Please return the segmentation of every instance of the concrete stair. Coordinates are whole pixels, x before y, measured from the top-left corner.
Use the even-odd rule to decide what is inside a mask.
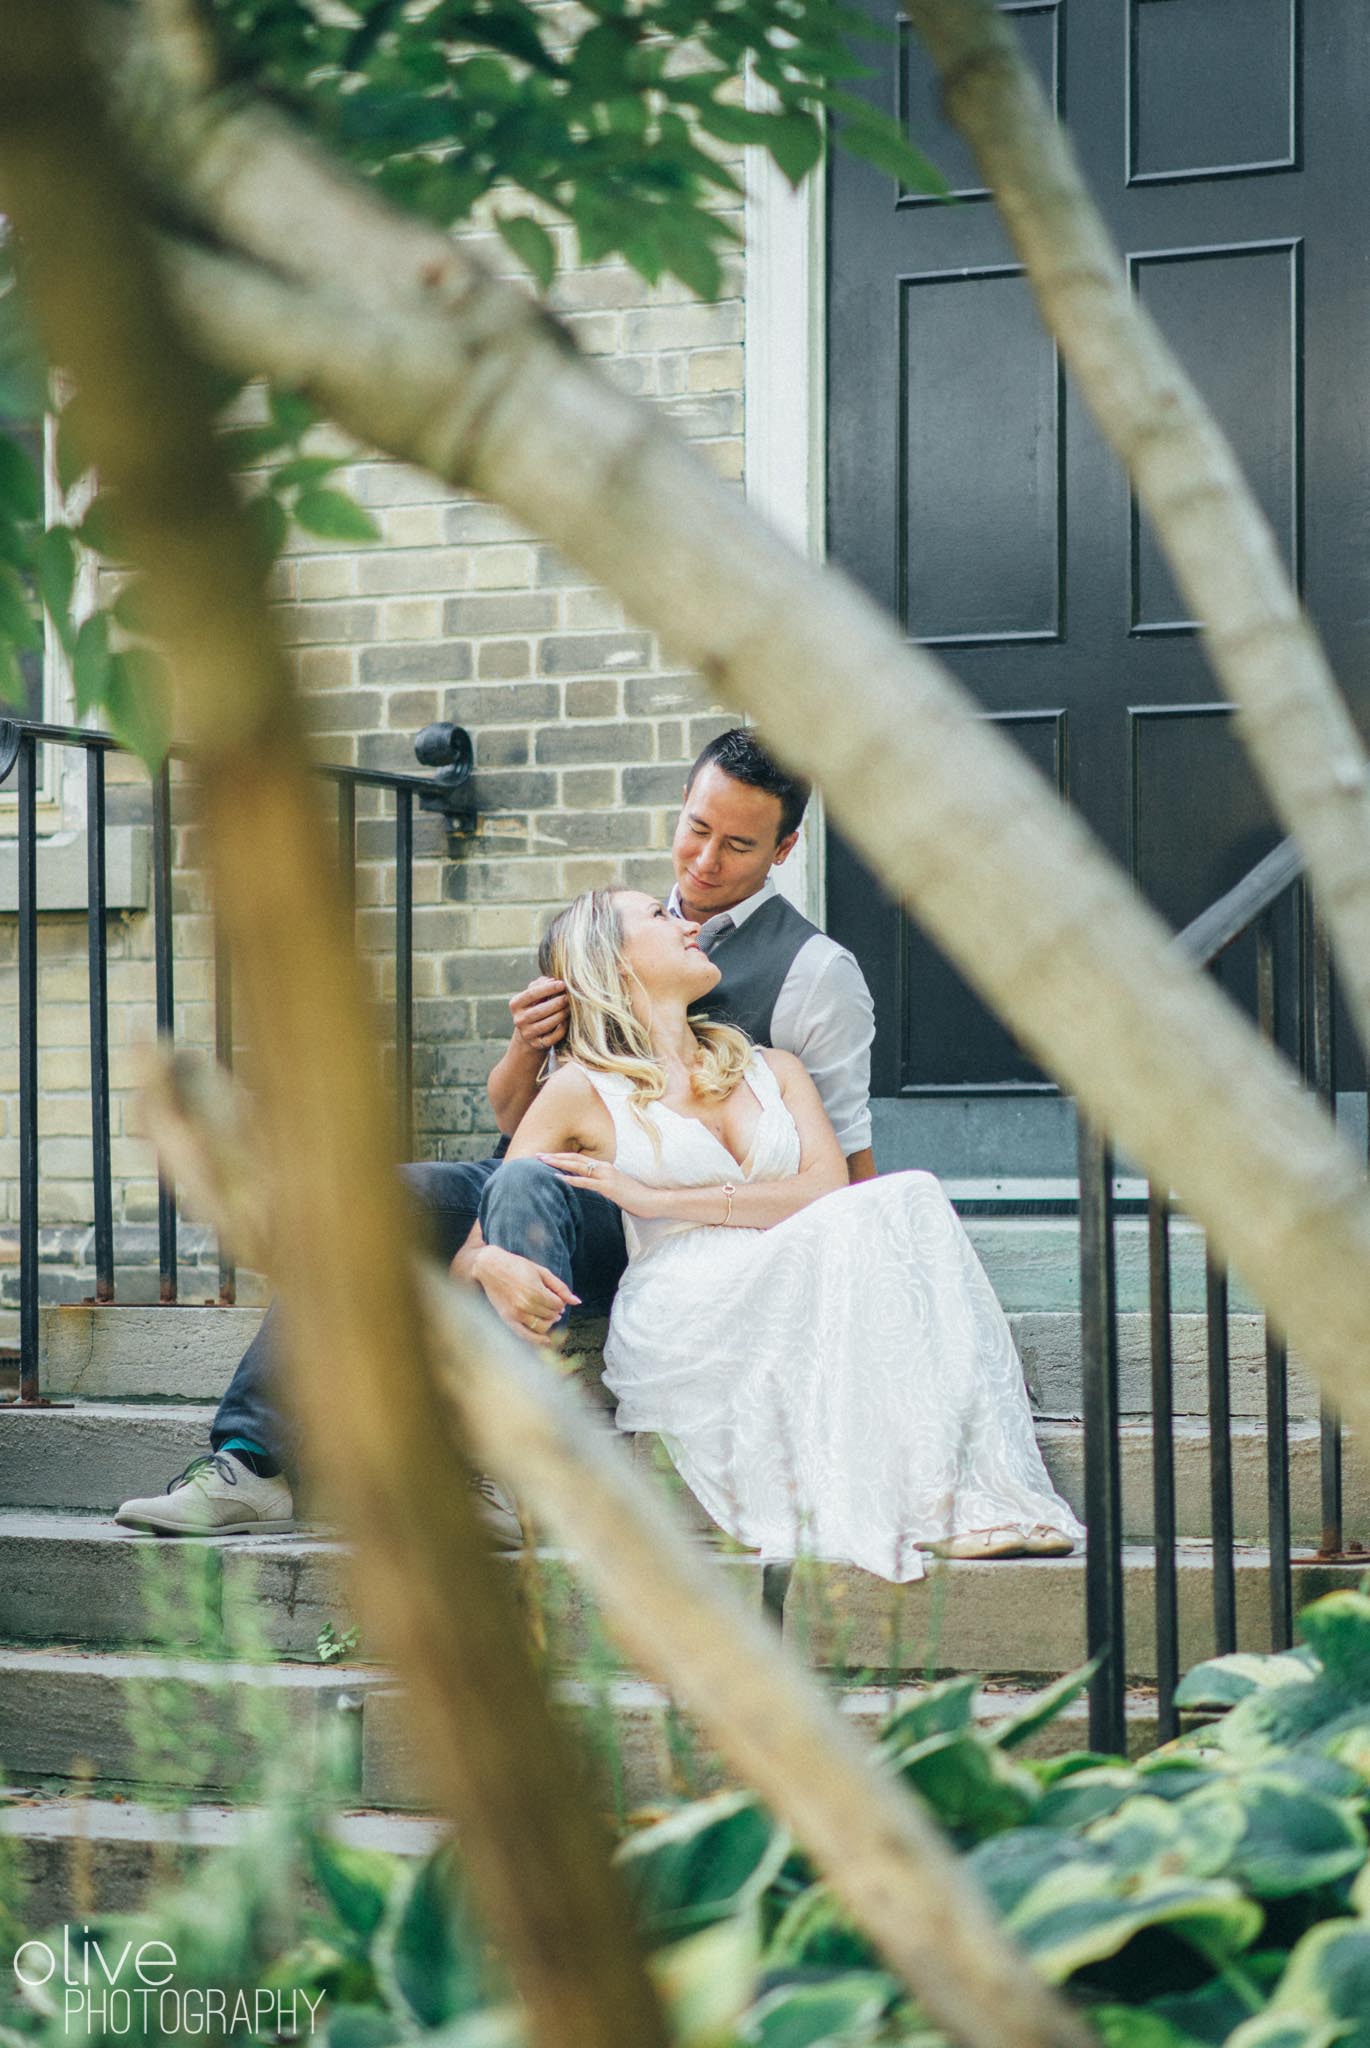
[[[108,1905],[127,1902],[164,1859],[170,1826],[154,1801],[169,1794],[188,1802],[186,1853],[206,1853],[233,1836],[235,1809],[252,1798],[263,1742],[341,1740],[357,1825],[385,1829],[388,1815],[421,1814],[431,1797],[392,1674],[359,1653],[326,1666],[318,1661],[319,1630],[348,1628],[347,1547],[316,1521],[288,1535],[176,1544],[118,1529],[111,1512],[129,1494],[158,1491],[208,1444],[209,1417],[260,1312],[217,1308],[116,1309],[76,1306],[43,1311],[44,1391],[60,1406],[0,1410],[0,1766],[23,1791],[0,1803],[0,1830],[23,1838],[39,1884],[54,1885],[81,1827]],[[872,1729],[891,1707],[890,1688],[949,1670],[989,1674],[984,1713],[1011,1712],[1028,1689],[1084,1661],[1083,1557],[937,1566],[920,1584],[899,1589],[843,1566],[801,1566],[789,1584],[716,1541],[687,1495],[682,1510],[736,1598],[772,1608],[796,1651],[821,1669],[854,1724]],[[720,1769],[657,1691],[616,1663],[555,1551],[537,1552],[549,1602],[548,1645],[564,1703],[583,1728],[602,1798],[627,1807],[717,1783]],[[1055,1223],[986,1218],[977,1227],[998,1265],[1041,1408],[1039,1435],[1056,1483],[1078,1508],[1082,1491],[1077,1315],[1069,1308],[1024,1307]],[[1259,1318],[1234,1315],[1234,1459],[1239,1630],[1244,1648],[1266,1645],[1268,1604]],[[1124,1428],[1125,1573],[1133,1745],[1154,1740],[1150,1430],[1140,1419]],[[1212,1649],[1206,1424],[1200,1408],[1176,1426],[1183,1661]],[[146,1603],[176,1612],[180,1577],[190,1589],[181,1604],[214,1637],[232,1613],[250,1613],[257,1639],[278,1661],[268,1665],[160,1650]],[[1296,1537],[1310,1547],[1318,1531],[1315,1406],[1304,1389],[1292,1438]],[[126,1701],[162,1689],[193,1734],[152,1754],[131,1734]],[[1202,1385],[1202,1316],[1177,1315],[1177,1406],[1188,1407]],[[1134,1308],[1125,1326],[1124,1386],[1130,1407],[1146,1405],[1145,1318]],[[1296,1567],[1296,1601],[1359,1576],[1356,1566],[1320,1566],[1308,1550]],[[1370,1527],[1370,1488],[1347,1470],[1347,1531]],[[1082,1706],[1046,1734],[1052,1748],[1084,1745]],[[72,1803],[71,1786],[85,1772],[101,1796]],[[409,1854],[432,1838],[394,1821]],[[653,1463],[652,1441],[624,1442],[625,1454]]]

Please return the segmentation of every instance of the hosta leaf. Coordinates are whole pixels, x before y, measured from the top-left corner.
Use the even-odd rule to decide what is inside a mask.
[[[373,1964],[390,2006],[424,2027],[433,2028],[478,2010],[485,2001],[480,1942],[461,1899],[451,1844],[444,1844],[411,1870],[405,1870],[393,1884],[372,1947]]]
[[[1222,1868],[1257,1898],[1282,1898],[1322,1887],[1359,1869],[1366,1857],[1366,1827],[1352,1809],[1274,1772],[1241,1774],[1198,1792],[1173,1811],[1182,1825],[1194,1826],[1222,1817],[1226,1825],[1237,1824],[1231,1854]]]
[[[880,1729],[877,1751],[882,1757],[893,1758],[934,1734],[958,1732],[972,1727],[974,1702],[981,1682],[975,1676],[959,1676],[936,1683],[891,1715]]]
[[[650,1973],[669,2014],[673,2048],[716,2048],[725,2040],[731,2040],[734,2024],[750,1999],[760,1957],[759,1910],[754,1903],[694,1934],[656,1950],[649,1959]]]
[[[1206,1661],[1194,1667],[1180,1680],[1175,1693],[1176,1705],[1187,1708],[1223,1708],[1232,1706],[1252,1693],[1291,1683],[1307,1682],[1313,1675],[1306,1659],[1286,1653],[1259,1655],[1252,1653],[1236,1653]]]
[[[1139,1789],[1136,1774],[1132,1769],[1114,1764],[1106,1764],[1078,1772],[1058,1780],[1044,1791],[1034,1817],[1038,1825],[1065,1828],[1080,1826],[1113,1812]]]
[[[1029,1817],[1040,1795],[1032,1776],[1013,1765],[1000,1751],[983,1743],[973,1735],[963,1732],[933,1736],[906,1752],[898,1760],[898,1773],[931,1807],[944,1826],[978,1839],[1021,1824]]]
[[[819,2048],[822,2043],[842,2044],[842,2048],[859,2048],[859,2043],[874,2039],[884,2012],[898,1989],[893,1980],[878,1973],[851,1973],[822,1984],[782,1985],[767,1993],[744,2014],[736,2032],[739,2041],[761,2048]]]
[[[1001,1915],[1010,1914],[1043,1880],[1064,1867],[1080,1864],[1100,1873],[1100,1882],[1107,1878],[1105,1858],[1087,1842],[1060,1829],[1038,1825],[1005,1833],[980,1844],[967,1857],[967,1868]]]
[[[1086,1690],[1101,1660],[1097,1658],[1076,1671],[1068,1674],[1036,1694],[1028,1706],[996,1725],[990,1737],[992,1742],[1006,1750],[1016,1747],[1035,1736]]]
[[[1088,2020],[1103,2048],[1205,2048],[1197,2037],[1158,2014],[1139,2007],[1104,2005],[1091,2007],[1088,2012]]]
[[[1300,1629],[1307,1643],[1320,1662],[1328,1679],[1355,1700],[1370,1702],[1370,1595],[1348,1589],[1330,1593],[1310,1604],[1300,1615]]]
[[[789,1838],[754,1799],[743,1793],[725,1793],[690,1805],[626,1840],[614,1858],[633,1900],[639,1925],[650,1941],[674,1939],[712,1924],[759,1897],[782,1867],[789,1849]]]
[[[1270,2003],[1272,2011],[1296,2014],[1305,2021],[1341,2021],[1349,2028],[1341,2037],[1347,2048],[1370,2048],[1370,1925],[1360,1920],[1334,1920],[1313,1928],[1297,1943]]]
[[[0,431],[0,502],[14,519],[24,521],[40,519],[43,509],[43,484],[38,469],[28,453],[12,435]]]
[[[544,289],[550,286],[556,270],[556,248],[550,235],[540,223],[526,216],[500,216],[497,225],[502,238],[514,254],[531,272]]]
[[[322,2037],[322,2048],[389,2048],[404,2038],[404,2028],[394,2016],[371,2006],[334,2004],[331,2008],[325,2032]]]
[[[1196,1810],[1193,1800],[1182,1805],[1141,1794],[1128,1800],[1112,1815],[1090,1826],[1084,1839],[1106,1857],[1115,1875],[1132,1875],[1163,1865],[1167,1873],[1205,1879],[1223,1874],[1243,1837],[1246,1818],[1237,1806],[1218,1806]]]
[[[350,1932],[368,1938],[380,1923],[388,1899],[403,1866],[398,1858],[383,1852],[355,1847],[315,1831],[310,1834],[309,1849],[313,1876],[320,1889]]]
[[[1267,2011],[1248,2020],[1227,2038],[1226,2048],[1334,2048],[1347,2040],[1347,2025],[1340,2021],[1310,2019],[1295,2014]]]
[[[844,1909],[826,1886],[817,1883],[791,1903],[772,1932],[765,1955],[768,1969],[868,1970],[877,1966],[879,1959],[873,1946],[852,1924]]]
[[[1192,1945],[1213,1963],[1239,1953],[1254,1941],[1264,1923],[1260,1907],[1228,1883],[1159,1879],[1114,1891],[1108,1884],[1106,1866],[1082,1863],[1060,1867],[1034,1886],[1007,1917],[1007,1927],[1050,1982],[1064,1982],[1079,1969],[1111,1957],[1142,1931],[1163,1926]]]
[[[343,492],[321,487],[310,487],[299,494],[293,508],[293,517],[299,526],[317,537],[341,541],[363,542],[378,539],[381,531],[370,513]]]

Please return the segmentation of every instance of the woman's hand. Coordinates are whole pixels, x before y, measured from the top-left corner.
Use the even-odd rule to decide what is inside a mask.
[[[598,1159],[589,1153],[573,1152],[545,1152],[537,1155],[573,1187],[604,1196],[629,1214],[644,1219],[660,1216],[665,1213],[664,1198],[667,1191],[646,1184],[622,1172],[610,1162]]]
[[[579,1298],[553,1272],[531,1260],[496,1246],[482,1245],[473,1257],[471,1273],[503,1321],[514,1331],[537,1338],[546,1336],[568,1307],[579,1305]]]

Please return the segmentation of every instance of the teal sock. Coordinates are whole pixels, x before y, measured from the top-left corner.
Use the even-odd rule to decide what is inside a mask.
[[[277,1476],[281,1468],[265,1448],[253,1440],[235,1436],[226,1440],[218,1446],[218,1450],[232,1450],[242,1453],[241,1461],[259,1476]]]

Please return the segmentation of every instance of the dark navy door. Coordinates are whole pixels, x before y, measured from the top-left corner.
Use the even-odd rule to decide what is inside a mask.
[[[1117,464],[1066,384],[1009,244],[963,146],[938,115],[935,85],[917,42],[904,29],[869,89],[895,106],[960,195],[955,207],[900,192],[883,176],[838,155],[829,174],[828,552],[901,620],[910,639],[937,650],[1176,925],[1235,882],[1278,837],[1169,572]],[[1370,217],[1363,198],[1370,88],[1370,23],[1362,0],[1006,0],[1035,65],[1064,119],[1141,299],[1168,335],[1233,441],[1364,727],[1370,720]],[[828,850],[828,926],[861,957],[878,999],[875,1081],[884,1165],[925,1161],[944,1171],[1069,1172],[1068,1130],[1053,1088],[832,834]]]

